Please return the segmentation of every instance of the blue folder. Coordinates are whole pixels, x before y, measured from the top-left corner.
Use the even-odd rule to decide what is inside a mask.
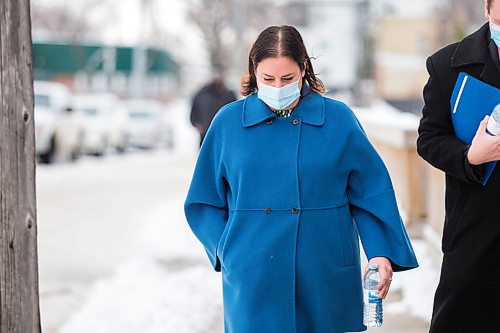
[[[458,77],[450,101],[452,120],[456,135],[463,143],[470,144],[476,133],[480,123],[486,115],[490,115],[497,104],[500,104],[500,89],[487,84],[465,73],[461,72]],[[481,184],[485,185],[489,178],[497,162],[493,161],[485,164],[484,169],[484,176]]]

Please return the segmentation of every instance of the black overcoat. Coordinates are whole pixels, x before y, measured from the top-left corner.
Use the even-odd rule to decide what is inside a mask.
[[[445,219],[442,243],[442,250],[444,254],[440,281],[435,296],[431,329],[431,333],[486,332],[500,332],[498,321],[500,317],[500,164],[496,168],[486,186],[481,185],[482,168],[470,165],[466,158],[469,146],[456,139],[451,119],[450,99],[458,74],[463,71],[480,80],[496,87],[500,88],[500,67],[497,47],[490,38],[489,27],[486,23],[477,31],[460,42],[447,46],[428,58],[427,67],[430,77],[423,91],[425,103],[419,129],[418,152],[426,161],[446,173]]]
[[[218,87],[213,83],[212,83],[205,86],[197,92],[193,99],[190,117],[190,120],[193,126],[201,126],[202,131],[201,134],[204,137],[215,115],[223,106],[236,100],[235,94],[224,86]]]

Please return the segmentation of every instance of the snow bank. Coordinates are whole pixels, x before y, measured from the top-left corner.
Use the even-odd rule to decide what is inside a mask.
[[[366,123],[371,126],[375,126],[383,128],[389,128],[403,130],[416,130],[419,124],[419,117],[413,114],[400,111],[383,100],[379,100],[372,106],[368,108],[353,108],[353,111],[362,123]]]
[[[403,297],[399,302],[389,302],[384,305],[384,310],[390,314],[406,314],[430,322],[432,312],[434,295],[439,279],[439,267],[433,260],[429,252],[428,245],[423,240],[413,240],[412,243],[419,262],[420,267],[416,269],[404,272],[395,273],[391,288],[391,293],[401,292]]]
[[[221,292],[219,275],[214,273],[210,267],[200,266],[186,268],[178,271],[170,270],[160,262],[146,258],[133,260],[119,268],[114,276],[108,279],[99,281],[92,289],[86,303],[79,312],[74,315],[72,319],[61,328],[60,333],[114,333],[118,332],[165,333],[204,333],[213,332],[210,328],[217,317],[221,307]]]
[[[119,267],[112,277],[98,281],[91,289],[83,306],[61,329],[58,333],[114,333],[118,332],[165,333],[202,333],[217,332],[210,328],[216,325],[222,311],[221,275],[214,272],[202,247],[190,230],[184,218],[182,207],[183,200],[180,198],[153,211],[140,233],[137,251],[138,256]]]
[[[178,260],[195,261],[208,265],[209,261],[203,247],[193,234],[185,218],[183,209],[184,197],[179,197],[158,208],[156,211],[152,212],[149,219],[140,231],[139,238],[141,245],[139,250],[143,256],[154,258],[165,261],[174,261]]]
[[[417,130],[419,123],[419,119],[416,115],[402,112],[383,101],[379,101],[369,108],[354,108],[353,111],[370,137],[382,143],[386,143],[390,146],[402,148],[415,147],[417,136]]]

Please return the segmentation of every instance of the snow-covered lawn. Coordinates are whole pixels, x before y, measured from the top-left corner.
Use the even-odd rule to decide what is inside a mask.
[[[435,260],[431,257],[427,243],[421,240],[413,240],[412,243],[419,262],[420,268],[403,272],[395,273],[391,288],[391,292],[401,292],[402,296],[402,300],[395,302],[388,302],[385,306],[385,311],[390,314],[406,314],[430,322],[435,289],[436,289],[439,278],[439,268]]]

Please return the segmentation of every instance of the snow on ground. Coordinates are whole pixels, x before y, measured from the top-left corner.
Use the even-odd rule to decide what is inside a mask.
[[[412,244],[418,260],[420,267],[409,271],[395,273],[391,288],[391,293],[402,292],[402,300],[395,302],[388,302],[385,306],[385,311],[390,314],[406,314],[430,322],[432,312],[434,293],[438,283],[439,277],[439,267],[436,262],[432,259],[427,243],[422,240],[412,240]]]
[[[145,257],[132,260],[118,269],[113,277],[97,282],[91,291],[86,303],[59,332],[64,333],[114,333],[119,332],[164,333],[205,333],[214,332],[209,328],[217,317],[220,310],[221,290],[218,275],[210,271],[210,267],[202,266],[187,267],[180,270],[170,269],[162,263],[150,258]]]
[[[361,122],[366,122],[378,127],[386,129],[393,128],[400,130],[414,130],[418,127],[419,121],[419,117],[413,114],[402,112],[384,101],[378,100],[370,108],[353,108],[354,112]]]
[[[183,196],[161,207],[153,213],[148,223],[146,223],[140,234],[140,239],[143,245],[142,250],[145,256],[152,257],[162,260],[184,259],[183,260],[208,262],[208,259],[200,242],[195,237],[191,231],[185,219],[183,211]]]
[[[91,289],[84,305],[62,328],[58,333],[104,333],[127,332],[156,333],[205,333],[216,332],[214,327],[218,325],[216,321],[220,316],[222,304],[222,296],[220,276],[212,269],[201,245],[195,239],[183,217],[181,200],[176,200],[152,213],[152,217],[146,224],[139,237],[143,246],[138,247],[138,255],[119,267],[112,277],[98,281]]]
[[[174,153],[178,155],[185,155],[187,154],[192,155],[196,150],[199,144],[199,135],[197,131],[190,123],[189,116],[190,118],[190,100],[187,98],[179,98],[167,104],[168,119],[171,121],[174,126],[174,136],[175,148]]]

